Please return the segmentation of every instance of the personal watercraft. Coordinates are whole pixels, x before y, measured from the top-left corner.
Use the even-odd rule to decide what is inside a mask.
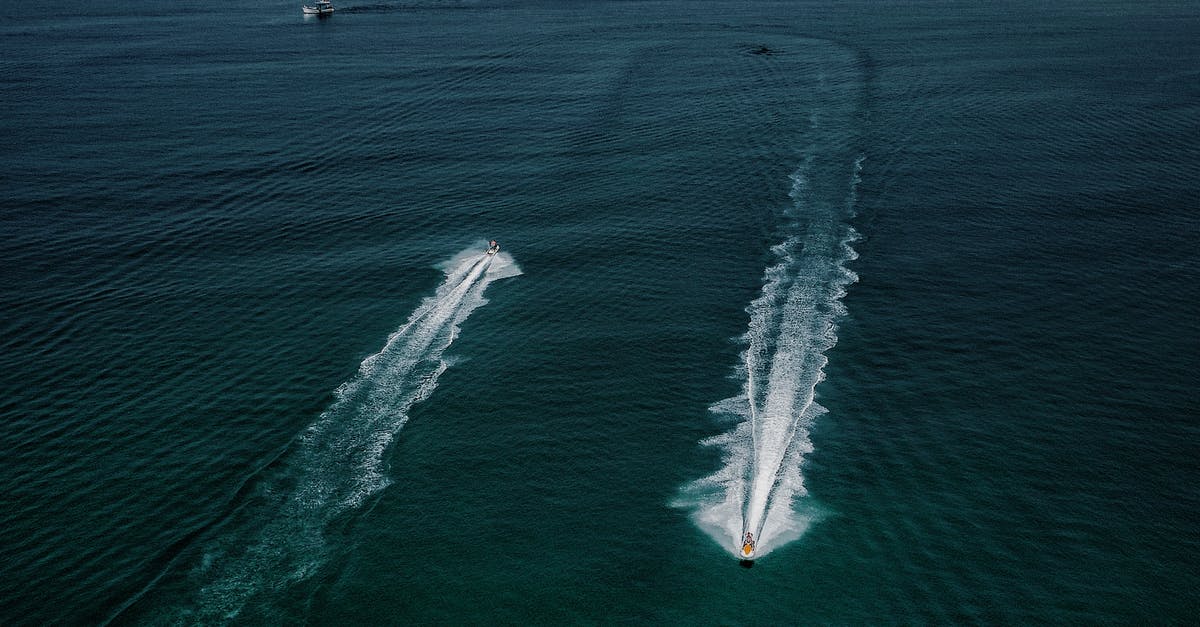
[[[500,246],[496,240],[491,240],[488,248],[485,254],[491,255],[495,255],[500,250]]]
[[[742,560],[749,560],[753,559],[755,555],[756,543],[751,532],[747,531],[744,536],[741,548],[739,555]]]

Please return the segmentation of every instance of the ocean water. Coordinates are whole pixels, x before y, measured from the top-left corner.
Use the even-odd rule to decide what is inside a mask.
[[[1200,367],[1200,142],[1200,7],[1190,2],[487,2],[340,3],[331,18],[303,18],[297,2],[47,1],[0,18],[1,155],[0,160],[0,624],[661,624],[1192,623],[1200,612],[1200,414],[1193,396]],[[755,562],[738,562],[739,538],[749,529],[758,540]],[[494,258],[482,254],[491,237],[504,247]]]

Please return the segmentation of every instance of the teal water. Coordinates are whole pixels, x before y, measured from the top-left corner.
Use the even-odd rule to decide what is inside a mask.
[[[303,19],[296,3],[55,2],[0,20],[4,150],[0,152],[0,489],[0,622],[7,624],[858,623],[1189,623],[1197,614],[1200,444],[1193,392],[1200,351],[1197,213],[1200,13],[1192,3],[1117,3],[539,2],[340,3],[334,17]],[[759,537],[758,559],[747,569],[733,555],[746,528]],[[493,236],[504,246],[496,259],[481,254]]]

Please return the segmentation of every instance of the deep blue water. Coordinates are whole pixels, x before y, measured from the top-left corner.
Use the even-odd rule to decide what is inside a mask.
[[[1200,609],[1200,421],[1193,395],[1200,366],[1200,189],[1200,8],[1189,2],[541,2],[341,3],[329,19],[302,18],[298,4],[52,0],[0,18],[0,89],[5,107],[0,156],[0,623],[562,624],[1192,623]],[[744,530],[758,536],[758,560],[748,569],[734,556]],[[503,253],[482,255],[493,236]]]

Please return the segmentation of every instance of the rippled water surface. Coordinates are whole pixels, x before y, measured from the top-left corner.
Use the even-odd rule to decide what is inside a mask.
[[[0,623],[11,624],[816,623],[1179,623],[1200,613],[1200,430],[1193,396],[1200,352],[1197,182],[1200,178],[1200,10],[1188,3],[1125,3],[535,2],[339,3],[331,18],[303,18],[298,4],[51,0],[0,20],[4,150],[0,151],[0,523]],[[736,559],[746,530],[758,538],[753,565]]]

